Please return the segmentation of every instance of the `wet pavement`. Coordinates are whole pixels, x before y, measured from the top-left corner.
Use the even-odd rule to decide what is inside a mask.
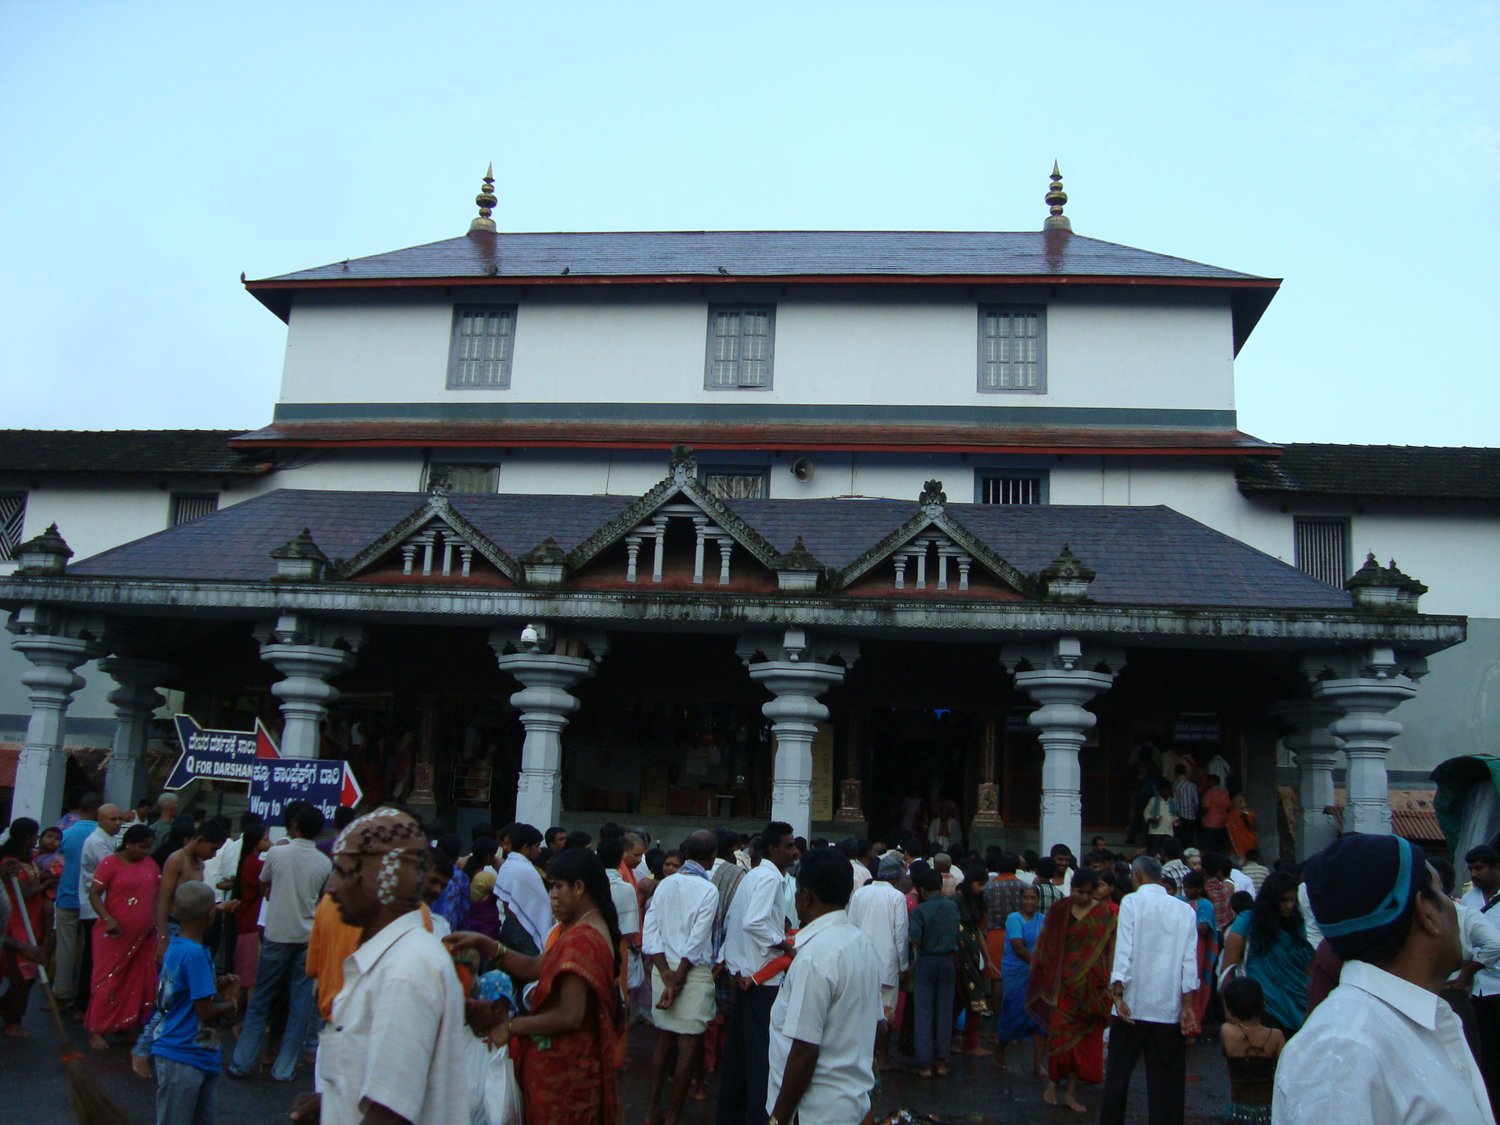
[[[924,1080],[906,1071],[885,1073],[876,1120],[882,1121],[904,1108],[917,1120],[935,1123],[1053,1123],[1074,1119],[1066,1110],[1048,1109],[1040,1099],[1046,1083],[1028,1073],[999,1072],[990,1057],[954,1057],[950,1077]],[[73,1120],[53,1026],[34,996],[24,1026],[33,1033],[26,1041],[0,1037],[0,1119],[24,1125],[57,1125]],[[284,1121],[296,1094],[312,1088],[311,1075],[304,1069],[292,1083],[276,1083],[265,1077],[239,1081],[221,1078],[217,1118],[222,1125]],[[131,1075],[126,1045],[103,1052],[88,1051],[80,1025],[69,1022],[69,1032],[88,1057],[88,1068],[100,1084],[142,1125],[154,1122],[154,1084]],[[1229,1091],[1226,1069],[1216,1045],[1200,1044],[1188,1048],[1187,1122],[1221,1122]],[[621,1083],[622,1120],[630,1125],[644,1121],[649,1058],[654,1032],[640,1027],[631,1029],[628,1064]],[[1130,1121],[1146,1121],[1143,1068],[1138,1068],[1132,1088]],[[713,1120],[713,1102],[688,1103],[684,1125],[709,1125]],[[1083,1086],[1079,1097],[1091,1111],[1077,1119],[1091,1121],[1097,1119],[1098,1089]],[[1012,1067],[1022,1064],[1020,1044],[1011,1048]]]

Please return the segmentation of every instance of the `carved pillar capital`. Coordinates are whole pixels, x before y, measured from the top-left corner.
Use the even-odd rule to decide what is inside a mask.
[[[261,645],[261,657],[284,676],[270,688],[280,701],[284,720],[280,751],[283,757],[309,759],[319,757],[320,726],[340,694],[329,681],[352,665],[365,633],[361,624],[317,619],[300,614],[284,613],[273,622],[265,622],[254,632]]]

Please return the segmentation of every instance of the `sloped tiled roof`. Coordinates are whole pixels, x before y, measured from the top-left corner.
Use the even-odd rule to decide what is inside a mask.
[[[264,454],[238,452],[229,448],[228,442],[241,431],[232,430],[124,430],[100,431],[0,429],[0,472],[133,475],[146,474],[219,474],[253,475],[268,472]]]
[[[1236,470],[1240,490],[1247,494],[1297,494],[1323,497],[1500,501],[1500,448],[1438,447],[1293,443],[1283,445],[1281,458],[1245,461]]]
[[[1165,507],[1018,507],[948,504],[946,513],[1022,572],[1035,573],[1048,564],[1066,544],[1098,574],[1089,596],[1100,604],[1347,610],[1350,597],[1275,559]],[[329,558],[350,558],[428,502],[423,494],[278,490],[69,566],[70,575],[246,581],[270,578],[276,571],[268,553],[306,528]],[[731,509],[782,554],[790,550],[798,537],[825,566],[841,570],[919,511],[914,502],[874,500],[765,500],[733,502]],[[540,495],[454,495],[451,507],[514,558],[550,536],[567,552],[637,498]]]
[[[689,275],[754,277],[823,276],[1080,276],[1262,281],[1269,279],[1064,232],[783,231],[476,233],[253,281],[250,286],[317,280],[469,278],[567,276],[650,277]]]

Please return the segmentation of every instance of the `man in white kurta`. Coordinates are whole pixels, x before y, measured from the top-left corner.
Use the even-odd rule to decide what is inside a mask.
[[[876,1031],[880,1018],[880,960],[868,937],[850,921],[845,908],[853,891],[853,874],[844,856],[834,848],[810,850],[799,867],[797,907],[802,926],[796,937],[794,958],[772,1009],[767,1099],[768,1125],[786,1125],[794,1119],[812,1125],[859,1125],[868,1111],[875,1079],[873,1065]]]

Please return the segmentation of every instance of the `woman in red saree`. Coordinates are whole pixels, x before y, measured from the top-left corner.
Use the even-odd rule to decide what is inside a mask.
[[[45,893],[51,882],[33,861],[33,850],[38,840],[38,823],[30,818],[20,817],[11,824],[9,838],[0,850],[0,894],[7,896],[9,907],[6,934],[17,943],[30,947],[34,942],[27,929],[28,920],[35,945],[50,943],[53,929],[50,902]],[[35,962],[8,948],[0,950],[0,973],[10,984],[0,1002],[0,1011],[5,1023],[3,1034],[12,1038],[24,1038],[31,1034],[21,1026],[33,984],[39,974]]]
[[[604,865],[591,850],[576,847],[557,854],[548,865],[551,907],[558,924],[547,937],[541,957],[528,957],[512,951],[493,938],[470,932],[451,935],[445,941],[452,951],[474,948],[490,957],[517,982],[536,981],[537,986],[529,998],[529,1013],[511,1018],[502,1013],[487,1033],[495,1046],[509,1042],[519,1082],[526,1120],[554,1125],[616,1125],[619,1114],[614,1057],[624,1015],[618,987],[620,934]]]
[[[152,829],[140,824],[127,828],[120,849],[100,862],[87,893],[98,918],[92,933],[92,974],[89,1003],[84,1023],[94,1050],[107,1050],[106,1034],[123,1031],[143,1023],[154,1005],[157,982],[155,908],[161,874],[150,854],[153,843]]]
[[[1103,1033],[1111,1013],[1109,981],[1117,917],[1094,896],[1099,882],[1097,873],[1085,868],[1074,874],[1070,896],[1050,906],[1034,953],[1026,1000],[1027,1011],[1047,1032],[1049,1083],[1043,1099],[1050,1105],[1058,1105],[1058,1083],[1067,1080],[1063,1104],[1078,1114],[1088,1112],[1076,1096],[1077,1082],[1096,1083],[1103,1081]]]

